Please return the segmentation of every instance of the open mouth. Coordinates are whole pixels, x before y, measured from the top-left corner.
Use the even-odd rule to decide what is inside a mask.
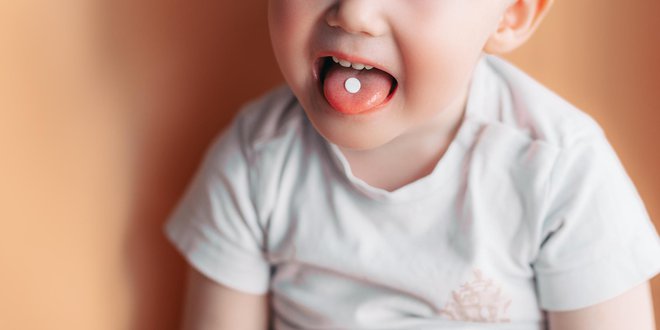
[[[395,95],[398,85],[397,80],[390,74],[376,67],[365,64],[352,62],[335,57],[327,56],[317,59],[315,66],[315,75],[318,79],[318,88],[332,108],[344,114],[360,114],[370,112],[378,109],[385,105]]]

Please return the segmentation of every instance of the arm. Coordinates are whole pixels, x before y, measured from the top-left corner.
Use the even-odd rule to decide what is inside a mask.
[[[193,268],[189,266],[187,287],[182,330],[217,330],[230,329],[267,330],[269,312],[268,295],[255,295],[241,292],[217,283],[203,275]]]
[[[588,330],[592,329],[607,330],[623,330],[627,329],[646,330],[655,330],[655,325],[651,295],[648,281],[620,295],[603,303],[592,306],[572,311],[558,312],[548,312],[549,330]]]

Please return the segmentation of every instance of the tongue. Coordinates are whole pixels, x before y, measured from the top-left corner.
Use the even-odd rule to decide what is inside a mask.
[[[389,74],[377,69],[365,70],[357,70],[350,68],[346,68],[333,63],[327,71],[324,82],[324,94],[329,104],[338,111],[347,114],[358,114],[370,110],[383,103],[389,94],[392,87],[392,78]],[[360,83],[360,87],[358,91],[354,93],[348,92],[346,85],[346,81],[350,78],[357,78]]]

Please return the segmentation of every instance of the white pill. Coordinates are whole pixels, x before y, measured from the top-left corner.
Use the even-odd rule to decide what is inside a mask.
[[[344,86],[346,90],[350,93],[354,94],[358,92],[361,88],[361,84],[360,80],[354,77],[353,77],[346,79]]]

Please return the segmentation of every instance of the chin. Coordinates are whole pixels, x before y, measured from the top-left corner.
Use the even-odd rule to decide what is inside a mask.
[[[363,130],[360,132],[337,132],[327,133],[321,132],[321,134],[325,139],[342,148],[357,151],[364,151],[376,149],[388,143],[392,139],[376,134],[365,134]]]
[[[395,138],[398,134],[392,131],[397,129],[396,125],[392,126],[390,117],[392,109],[392,105],[373,113],[358,115],[349,115],[341,114],[330,106],[320,94],[316,93],[307,98],[299,98],[308,118],[318,133],[332,143],[344,149],[360,151],[364,151],[377,148],[386,144]]]

